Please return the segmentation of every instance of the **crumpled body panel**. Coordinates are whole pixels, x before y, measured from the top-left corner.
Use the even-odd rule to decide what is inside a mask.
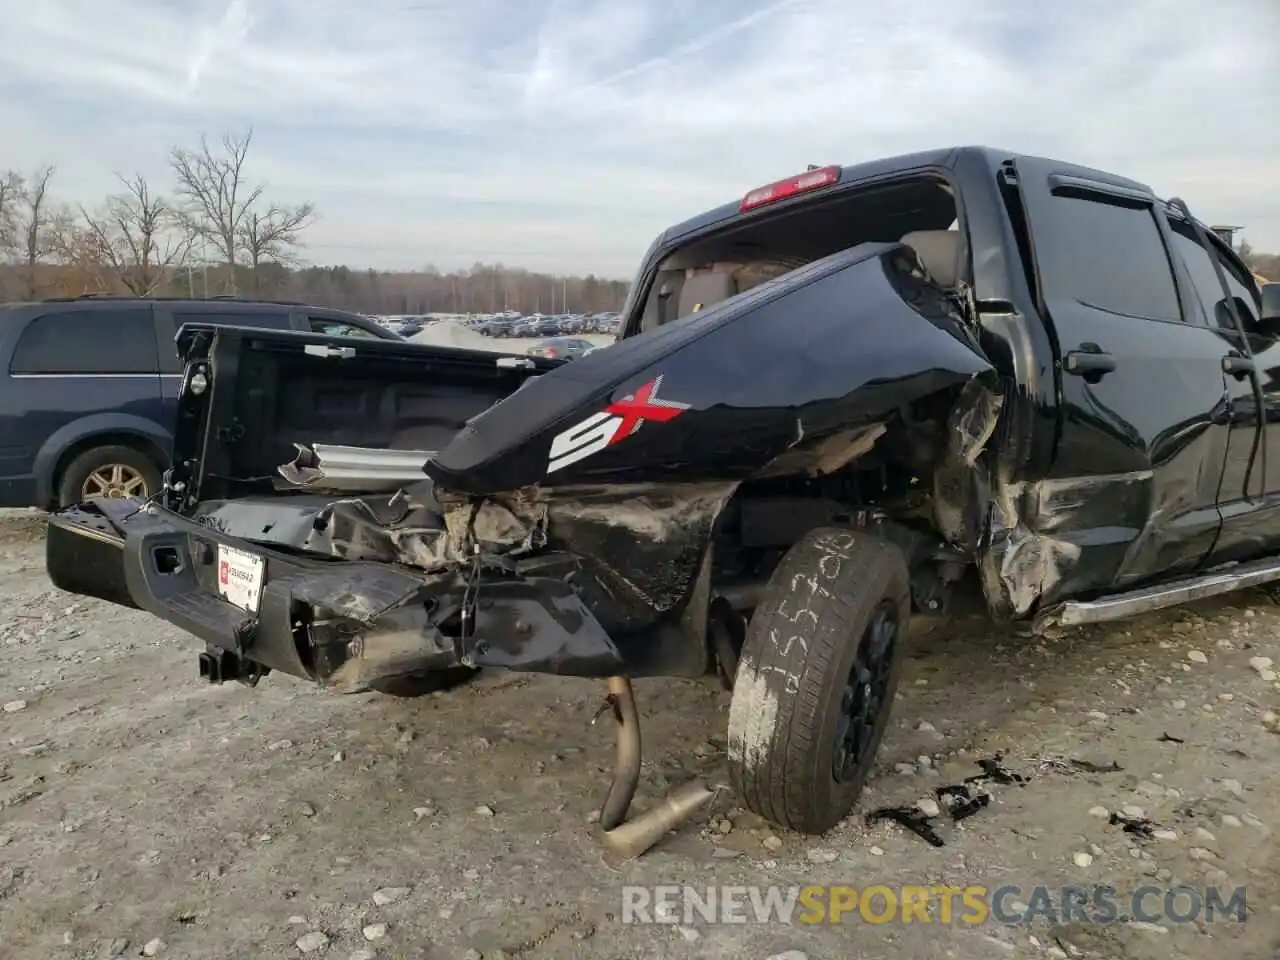
[[[765,469],[782,454],[815,446],[831,435],[883,421],[904,405],[932,393],[956,388],[993,370],[953,302],[924,278],[911,251],[902,245],[867,244],[816,262],[708,309],[631,338],[527,382],[518,392],[473,419],[424,467],[442,496],[481,496],[535,487],[741,481]]]

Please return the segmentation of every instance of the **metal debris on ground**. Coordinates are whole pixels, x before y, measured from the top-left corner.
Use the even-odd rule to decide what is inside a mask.
[[[1037,763],[1038,771],[1043,774],[1053,770],[1068,773],[1081,773],[1094,774],[1123,772],[1124,768],[1114,761],[1103,763],[1096,763],[1092,761],[1063,757],[1028,757],[1027,762]]]
[[[978,759],[976,763],[981,772],[966,778],[962,783],[936,788],[934,795],[953,823],[962,821],[990,805],[993,796],[981,787],[985,784],[993,783],[1022,786],[1029,782],[1029,778],[1012,772],[1003,766],[1003,754],[997,754],[992,757]],[[865,816],[868,824],[884,820],[894,821],[935,847],[945,846],[945,842],[933,826],[938,817],[925,815],[917,806],[880,807]]]
[[[966,778],[960,783],[936,788],[933,793],[951,821],[957,824],[991,805],[992,795],[984,786],[990,784],[1024,786],[1031,781],[1030,777],[1012,772],[1004,764],[1004,755],[998,754],[975,761],[981,772]],[[866,816],[868,824],[884,820],[896,822],[935,847],[945,846],[945,842],[934,827],[937,818],[923,814],[918,806],[881,807]],[[1032,757],[1027,760],[1038,765],[1038,772],[1043,773],[1053,770],[1074,774],[1094,774],[1122,772],[1123,768],[1113,761],[1103,763],[1067,757]],[[1133,823],[1126,830],[1142,836],[1150,835],[1138,831],[1137,822],[1125,819],[1125,823]],[[1118,822],[1113,814],[1112,824]]]
[[[983,758],[976,761],[983,773],[966,778],[964,783],[970,784],[990,781],[1005,785],[1025,784],[1029,778],[1008,771],[1003,765],[1003,754],[997,754],[990,758]]]
[[[992,798],[991,794],[986,792],[975,792],[966,784],[938,788],[935,793],[939,800],[947,809],[954,823],[966,819],[989,805]]]
[[[1131,817],[1120,813],[1112,812],[1109,817],[1108,823],[1114,826],[1118,825],[1122,827],[1123,832],[1143,839],[1152,839],[1153,831],[1157,825],[1149,819],[1142,817]]]
[[[889,820],[898,824],[921,838],[934,847],[942,847],[946,843],[933,827],[934,818],[926,816],[916,807],[901,806],[880,808],[869,813],[865,820],[870,824],[883,820]]]

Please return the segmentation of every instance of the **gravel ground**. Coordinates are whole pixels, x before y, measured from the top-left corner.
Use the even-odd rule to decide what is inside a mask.
[[[45,579],[40,518],[13,512],[0,516],[0,733],[0,957],[360,958],[768,958],[842,960],[894,958],[1273,958],[1280,955],[1280,737],[1275,734],[1276,684],[1261,656],[1280,660],[1280,611],[1263,591],[1049,641],[1022,641],[966,620],[916,641],[876,776],[861,808],[913,803],[978,772],[976,761],[996,755],[1027,783],[993,786],[991,805],[959,823],[943,822],[939,848],[895,824],[855,818],[821,839],[775,833],[737,808],[729,793],[641,859],[616,872],[602,863],[590,826],[611,762],[611,730],[589,724],[603,692],[590,682],[495,674],[458,690],[417,700],[329,695],[287,678],[269,677],[256,689],[199,683],[191,639],[139,613],[61,594]],[[1247,887],[1246,923],[984,924],[706,924],[623,925],[622,884],[930,884],[1111,885],[1125,893],[1145,884]],[[709,682],[638,682],[648,753],[638,809],[672,784],[697,774],[721,783],[728,696]],[[1152,837],[1132,836],[1105,814],[1154,820]]]

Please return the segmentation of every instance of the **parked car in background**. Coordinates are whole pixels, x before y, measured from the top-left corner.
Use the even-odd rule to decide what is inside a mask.
[[[314,332],[330,336],[401,340],[372,320],[348,312],[295,304],[234,300],[178,300],[85,297],[0,306],[0,507],[67,505],[96,497],[150,496],[159,490],[163,470],[167,468],[183,371],[173,339],[184,323],[195,322]]]
[[[545,340],[526,351],[531,355],[555,359],[575,359],[583,355],[595,346],[591,341],[583,339],[562,337]]]
[[[473,326],[476,331],[487,336],[504,337],[512,335],[512,331],[520,322],[519,318],[503,318],[481,321]]]
[[[527,335],[543,337],[557,337],[566,333],[561,318],[555,317],[543,317],[529,324],[529,331]]]
[[[527,316],[511,312],[497,314],[474,316],[461,321],[475,331],[487,336],[504,337],[555,337],[578,336],[595,333],[611,333],[616,335],[620,331],[619,316],[615,311],[592,314],[570,314],[548,315],[537,313]]]

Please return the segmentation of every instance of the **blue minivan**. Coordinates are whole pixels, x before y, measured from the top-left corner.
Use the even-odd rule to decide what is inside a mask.
[[[295,304],[226,298],[205,300],[81,297],[0,306],[0,506],[54,508],[100,497],[150,496],[160,488],[162,473],[168,468],[177,398],[183,374],[174,339],[180,326],[192,322],[314,332],[343,337],[402,339],[373,321],[346,311]]]

